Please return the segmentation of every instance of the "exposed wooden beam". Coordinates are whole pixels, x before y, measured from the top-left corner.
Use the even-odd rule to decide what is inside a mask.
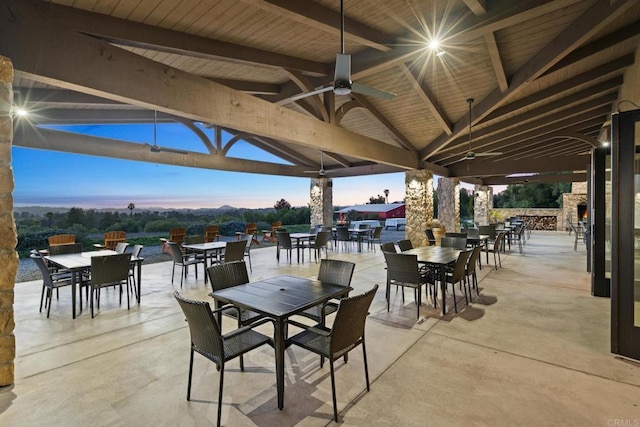
[[[487,13],[487,9],[486,0],[463,0],[463,1],[468,8],[476,15],[482,15],[486,13]]]
[[[111,139],[44,129],[37,129],[30,127],[20,126],[15,131],[13,145],[22,147],[56,151],[145,162],[165,164],[204,169],[210,169],[285,176],[303,176],[302,167],[285,165],[241,159],[229,158],[223,156],[191,152],[187,154],[180,154],[169,152],[151,152],[148,147],[140,144]]]
[[[276,95],[280,93],[281,89],[281,85],[277,84],[264,83],[251,81],[246,81],[229,79],[213,78],[211,80],[215,82],[242,92],[257,95]]]
[[[353,109],[358,108],[365,108],[359,101],[355,100],[351,100],[343,104],[336,110],[335,117],[335,125],[339,125],[342,120],[347,113]]]
[[[484,37],[486,46],[489,54],[494,71],[500,90],[504,93],[508,88],[508,83],[503,64],[500,55],[494,33],[487,33]]]
[[[199,78],[100,41],[58,27],[54,21],[47,17],[15,14],[4,7],[0,9],[0,40],[20,40],[20,43],[0,43],[0,53],[13,61],[17,76],[53,85],[152,109],[206,123],[210,123],[317,149],[321,148],[357,158],[388,164],[401,168],[412,169],[419,165],[414,153],[316,120],[213,82]]]
[[[61,28],[67,28],[111,42],[129,46],[202,58],[263,65],[270,67],[296,69],[316,76],[329,75],[332,68],[325,64],[236,44],[187,34],[150,25],[139,23],[51,3],[28,0],[2,0],[2,2],[11,8],[16,16],[43,15],[51,22],[55,22]]]
[[[89,106],[94,107],[97,105],[105,105],[113,108],[120,105],[126,108],[137,108],[122,103],[107,99],[69,90],[33,88],[28,89],[24,88],[14,88],[14,97],[24,106],[33,105],[37,107],[44,106],[48,107],[54,105],[64,105],[69,104],[79,106]]]
[[[608,0],[597,0],[595,4],[591,7],[572,24],[569,29],[559,35],[536,54],[512,76],[509,88],[505,93],[497,89],[475,105],[473,124],[476,124],[493,111],[507,102],[526,86],[527,82],[534,80],[591,37],[596,34],[631,7],[638,2],[631,0],[622,0],[612,3]],[[466,130],[468,126],[468,117],[464,116],[454,124],[452,135],[442,134],[421,151],[421,157],[426,159],[443,149],[456,137]]]
[[[538,141],[556,132],[581,124],[585,127],[602,121],[609,109],[608,105],[591,111],[589,115],[579,115],[568,117],[563,120],[550,120],[549,123],[543,126],[539,126],[540,123],[536,123],[528,127],[524,127],[517,129],[510,133],[502,135],[498,138],[494,139],[473,149],[478,152],[488,152],[499,151],[515,147],[524,147],[534,141]],[[455,156],[453,156],[446,161],[440,163],[446,165],[454,162]],[[461,152],[458,157],[465,153]]]
[[[403,147],[411,151],[417,155],[418,151],[412,143],[378,110],[376,108],[365,96],[353,93],[353,97],[362,105],[363,105],[368,113],[373,116],[373,118],[382,124],[387,133]]]
[[[640,35],[640,22],[635,22],[627,26],[610,34],[604,36],[584,46],[579,47],[569,54],[564,58],[546,71],[542,76],[552,73],[575,63],[598,53],[604,50],[622,43],[633,37]]]
[[[597,67],[542,90],[496,109],[491,114],[487,115],[480,123],[484,123],[515,112],[526,107],[530,107],[534,104],[545,100],[548,98],[583,85],[591,85],[592,81],[596,79],[601,78],[613,73],[619,73],[625,68],[634,64],[634,54],[629,54],[611,61],[604,65]],[[622,75],[618,75],[609,80],[614,81],[617,86],[622,86],[624,79]]]
[[[336,38],[328,36],[328,40],[335,40],[336,52],[339,53],[340,27],[340,13],[310,1],[288,0],[241,0],[251,5],[280,15],[284,17],[328,33]],[[369,27],[362,23],[345,16],[345,38],[356,43],[382,51],[390,51],[389,45],[394,43],[393,38],[376,29]]]
[[[436,120],[437,123],[441,126],[445,133],[449,134],[452,132],[451,125],[449,121],[440,107],[431,91],[422,80],[422,76],[418,75],[416,70],[410,68],[404,64],[400,64],[398,67],[414,90],[415,92]]]
[[[488,139],[494,143],[506,137],[513,136],[530,130],[543,128],[553,123],[561,122],[569,117],[583,115],[589,111],[616,101],[619,96],[607,82],[554,101],[532,110],[472,132],[473,149],[483,148],[484,140]],[[450,145],[448,149],[443,151],[439,154],[430,158],[431,161],[439,162],[452,156],[468,149],[468,141],[459,138],[454,145]]]
[[[292,81],[304,92],[309,92],[314,90],[313,84],[311,82],[305,75],[295,70],[286,69],[284,70]],[[330,122],[329,114],[323,103],[318,95],[311,95],[298,101],[309,103],[312,107],[318,116],[322,117],[325,122]]]
[[[253,136],[249,138],[248,142],[271,154],[291,163],[297,165],[307,167],[319,167],[315,161],[309,159],[309,158],[291,150],[282,144],[272,139],[261,137]]]
[[[482,160],[476,159],[469,162],[460,162],[454,165],[449,168],[453,176],[458,177],[466,177],[468,176],[475,177],[501,175],[507,175],[517,173],[528,173],[557,172],[579,170],[585,170],[586,165],[590,160],[574,156],[572,157],[567,157],[548,159],[540,159],[533,161],[530,159],[516,161],[512,160],[499,162],[500,161]]]
[[[133,109],[92,109],[70,108],[55,108],[37,109],[37,108],[29,112],[29,120],[36,124],[110,124],[153,123],[153,111],[139,108]],[[170,123],[175,122],[178,116],[171,115],[163,113],[158,113],[158,123]]]

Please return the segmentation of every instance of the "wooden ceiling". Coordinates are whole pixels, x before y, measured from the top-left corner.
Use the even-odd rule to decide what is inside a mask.
[[[358,94],[336,95],[331,91],[303,98],[296,96],[332,84],[336,54],[340,52],[340,0],[126,0],[64,0],[47,2],[32,0],[0,0],[0,53],[14,61],[16,103],[38,113],[17,125],[13,145],[196,167],[293,176],[311,176],[304,171],[319,168],[319,150],[325,151],[325,167],[334,178],[424,168],[473,183],[508,183],[507,174],[539,172],[549,180],[583,179],[591,150],[598,145],[602,127],[616,108],[625,70],[632,65],[640,34],[640,6],[638,0],[428,0],[345,0],[345,52],[352,55],[352,81],[395,93],[393,100]],[[200,150],[172,145],[189,153],[147,150],[135,143],[66,133],[35,127],[39,125],[87,123],[151,123],[155,109],[161,122],[177,121],[195,132],[203,143]],[[233,144],[241,139],[283,159],[287,164],[262,162],[233,157]],[[503,154],[464,160],[466,152]],[[221,138],[222,129],[236,136],[228,143]],[[441,41],[437,51],[428,47],[434,37]],[[469,141],[469,98],[473,99]]]

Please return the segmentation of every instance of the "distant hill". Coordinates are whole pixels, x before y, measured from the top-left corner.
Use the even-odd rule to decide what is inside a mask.
[[[186,212],[192,212],[204,214],[211,212],[217,212],[242,209],[264,212],[271,211],[275,208],[271,207],[265,208],[255,208],[251,209],[247,208],[238,208],[227,205],[224,205],[217,208],[213,208],[177,209],[157,207],[137,208],[133,212],[169,212],[173,211]],[[46,215],[46,213],[51,212],[56,214],[69,212],[70,207],[32,206],[14,206],[14,213],[18,213],[27,212],[33,215],[42,217]],[[92,209],[97,212],[115,212],[128,214],[130,211],[125,208],[81,208],[86,211]]]

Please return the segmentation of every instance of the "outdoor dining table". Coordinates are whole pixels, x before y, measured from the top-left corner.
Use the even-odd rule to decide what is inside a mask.
[[[306,240],[307,241],[311,241],[312,238],[315,238],[316,234],[314,233],[290,233],[290,238],[296,240],[297,254],[297,261],[299,264],[300,260],[300,253],[301,243]],[[303,256],[303,263],[304,261],[304,254]]]
[[[87,270],[91,268],[91,258],[95,256],[105,256],[118,255],[118,252],[111,250],[99,250],[78,253],[55,255],[48,255],[44,257],[47,261],[63,269],[68,269],[71,273],[72,285],[72,318],[76,319],[76,288],[83,271]],[[136,266],[137,282],[137,303],[140,304],[141,298],[141,265],[144,258],[138,257],[131,257],[131,263]],[[80,310],[82,310],[82,298],[80,294]]]
[[[472,245],[473,246],[483,245],[486,255],[486,261],[487,265],[489,263],[489,259],[488,240],[490,236],[488,235],[480,235],[477,237],[473,237],[467,236],[467,243]],[[481,258],[480,256],[479,259]]]
[[[440,281],[442,297],[442,314],[446,316],[446,267],[456,261],[461,251],[455,248],[436,246],[424,246],[407,250],[402,252],[403,254],[416,255],[418,263],[424,264],[434,269],[440,277]]]
[[[279,410],[284,407],[284,375],[285,365],[284,353],[288,345],[285,333],[285,323],[288,318],[307,309],[324,303],[334,298],[338,298],[348,294],[352,288],[289,275],[282,275],[216,291],[209,294],[214,299],[262,314],[273,319],[275,324],[274,346],[275,354],[278,403]]]
[[[203,254],[204,261],[205,275],[205,284],[208,283],[208,276],[206,272],[207,267],[207,261],[209,252],[217,252],[218,254],[223,251],[226,247],[226,242],[215,241],[217,242],[212,242],[192,244],[183,244],[182,247],[193,251],[197,254],[199,253]]]

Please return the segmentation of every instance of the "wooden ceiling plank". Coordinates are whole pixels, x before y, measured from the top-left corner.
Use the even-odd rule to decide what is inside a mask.
[[[496,109],[490,114],[485,117],[480,123],[484,123],[514,112],[520,109],[524,108],[553,96],[581,85],[587,84],[599,77],[605,76],[612,73],[619,72],[625,68],[634,64],[634,54],[629,54],[609,62],[601,66],[597,67],[532,94]],[[624,83],[623,75],[618,75],[613,78],[620,86]]]
[[[497,89],[475,105],[474,112],[474,118],[472,124],[476,124],[498,107],[505,104],[523,88],[528,81],[534,80],[591,37],[596,34],[631,7],[638,2],[631,0],[622,0],[612,3],[608,0],[597,0],[595,4],[591,7],[572,24],[568,30],[564,31],[537,53],[512,76],[508,90],[504,92]],[[443,134],[432,142],[421,151],[421,158],[427,159],[446,147],[451,141],[467,129],[469,118],[464,116],[454,124],[452,135]]]
[[[54,21],[9,13],[7,8],[0,8],[0,39],[22,42],[0,44],[0,53],[13,61],[17,76],[126,103],[156,110],[202,122],[220,125],[308,147],[326,149],[350,156],[409,169],[418,168],[418,160],[414,153],[307,117],[293,111],[158,63],[92,38],[58,27]]]
[[[487,33],[484,37],[494,71],[499,87],[502,92],[506,92],[508,88],[508,83],[503,64],[500,55],[494,33]]]
[[[240,45],[187,34],[180,32],[109,16],[54,4],[19,0],[2,0],[2,2],[21,15],[40,16],[44,15],[47,21],[55,22],[61,27],[92,35],[114,43],[120,43],[128,46],[209,59],[220,59],[280,68],[296,69],[317,76],[322,76],[331,74],[331,68],[325,64]]]
[[[340,13],[327,8],[319,4],[310,1],[288,0],[241,0],[251,5],[274,13],[328,33],[335,36],[337,54],[339,52],[340,22]],[[389,45],[394,43],[393,38],[386,35],[380,31],[355,20],[345,16],[344,24],[345,38],[351,41],[382,51],[390,51]]]
[[[399,68],[416,93],[435,118],[437,123],[441,126],[445,133],[450,134],[452,131],[450,122],[446,117],[439,105],[435,100],[435,97],[429,88],[423,82],[420,76],[416,75],[417,71],[409,67],[405,64],[400,64]]]
[[[352,93],[353,97],[374,117],[374,119],[381,123],[389,134],[393,138],[402,146],[417,155],[418,151],[413,145],[380,111],[376,109],[374,105],[363,95]]]

